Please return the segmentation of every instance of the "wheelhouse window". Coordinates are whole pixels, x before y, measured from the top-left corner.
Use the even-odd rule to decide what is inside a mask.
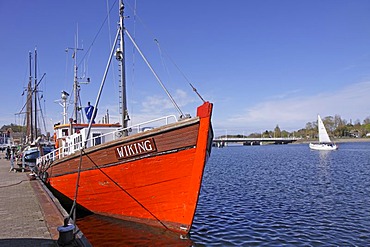
[[[102,139],[101,133],[93,133],[92,135],[93,141],[92,139],[93,146],[99,145],[103,143],[101,142],[105,141],[103,140]]]
[[[68,129],[63,129],[62,132],[62,136],[68,136]]]
[[[74,150],[80,150],[78,149],[82,148],[82,137],[83,136],[79,135],[77,136],[73,139],[74,145]]]

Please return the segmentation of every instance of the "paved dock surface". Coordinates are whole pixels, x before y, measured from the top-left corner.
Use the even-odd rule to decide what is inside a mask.
[[[44,190],[41,182],[37,180],[30,180],[29,172],[9,172],[10,168],[10,161],[5,159],[5,152],[0,154],[0,216],[2,224],[0,228],[0,247],[7,246],[11,247],[38,246],[46,247],[53,246],[59,246],[57,242],[59,235],[57,227],[63,225],[63,215],[53,201]],[[78,246],[76,243],[68,246]]]

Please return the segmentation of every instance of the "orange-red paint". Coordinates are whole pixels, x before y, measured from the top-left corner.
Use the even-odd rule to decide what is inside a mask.
[[[212,104],[207,102],[198,108],[197,114],[199,119],[195,125],[178,127],[168,131],[154,130],[153,139],[157,146],[156,152],[135,157],[130,160],[118,160],[114,152],[114,148],[122,144],[108,146],[104,149],[86,150],[87,155],[82,156],[82,170],[80,174],[77,203],[95,213],[168,228],[174,231],[187,233],[191,227],[197,205],[205,164],[210,152],[212,135],[211,121]],[[52,187],[73,200],[75,193],[79,156],[74,158],[62,160],[54,164],[46,170],[49,174],[48,182]],[[172,135],[172,133],[182,133],[179,127],[197,131],[193,135],[179,134]],[[171,142],[171,137],[176,139]],[[181,138],[186,145],[181,143]]]

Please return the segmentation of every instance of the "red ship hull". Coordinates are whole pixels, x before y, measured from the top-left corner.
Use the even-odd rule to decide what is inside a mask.
[[[51,187],[72,200],[76,197],[76,182],[79,176],[79,182],[77,203],[87,209],[95,213],[108,216],[167,228],[173,231],[185,233],[189,232],[192,224],[198,200],[205,165],[210,152],[213,134],[211,124],[212,104],[207,102],[198,108],[197,117],[184,120],[155,129],[85,149],[82,155],[74,154],[54,161],[48,168],[42,171],[48,174],[46,181]]]

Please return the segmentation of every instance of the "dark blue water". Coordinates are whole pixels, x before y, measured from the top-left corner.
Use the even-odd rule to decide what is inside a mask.
[[[279,246],[283,245],[302,246],[370,246],[370,143],[342,143],[337,151],[324,152],[320,151],[311,151],[306,144],[298,145],[279,145],[239,147],[229,147],[221,149],[213,149],[212,157],[206,168],[203,186],[192,231],[191,238],[196,245],[215,246]]]
[[[89,216],[82,224],[82,230],[94,246],[128,246],[298,246],[370,246],[370,142],[363,143],[340,143],[339,150],[326,152],[320,151],[311,151],[306,144],[228,147],[220,149],[214,148],[210,159],[206,167],[198,206],[189,239],[183,240],[177,235],[166,231],[148,228],[96,216]]]

